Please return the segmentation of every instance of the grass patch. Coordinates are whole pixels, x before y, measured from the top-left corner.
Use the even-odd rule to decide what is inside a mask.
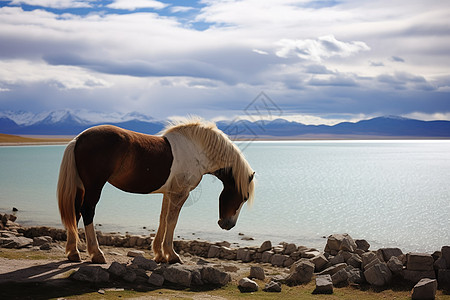
[[[13,249],[4,249],[0,250],[0,257],[8,259],[24,260],[22,259],[31,260],[39,260],[56,259],[60,259],[64,258],[64,256],[51,253],[49,253],[41,251],[37,251],[20,249],[21,250]]]

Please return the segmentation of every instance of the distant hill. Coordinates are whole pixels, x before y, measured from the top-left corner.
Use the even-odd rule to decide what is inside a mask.
[[[383,116],[357,122],[343,122],[332,126],[324,125],[307,125],[282,119],[277,119],[269,121],[263,120],[252,122],[247,120],[229,121],[217,121],[217,126],[232,138],[276,137],[283,138],[309,136],[357,136],[407,137],[450,138],[450,121],[424,121],[393,116]],[[151,117],[139,113],[119,114],[102,114],[90,112],[65,110],[63,111],[55,111],[44,114],[34,114],[26,112],[0,112],[0,133],[22,135],[76,135],[90,127],[101,124],[109,124],[135,131],[151,134],[156,134],[164,128],[166,122],[156,120]]]

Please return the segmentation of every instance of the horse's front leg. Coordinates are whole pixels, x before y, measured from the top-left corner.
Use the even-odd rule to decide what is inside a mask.
[[[184,193],[180,194],[172,194],[169,202],[167,215],[166,222],[166,231],[164,237],[163,244],[162,242],[164,256],[166,257],[167,262],[172,264],[175,263],[182,263],[182,262],[178,254],[174,251],[173,246],[173,240],[174,232],[177,222],[178,218],[181,208],[188,197],[188,193]]]
[[[161,210],[159,226],[156,234],[154,239],[152,243],[152,249],[154,253],[154,259],[157,263],[166,262],[167,262],[166,259],[163,254],[162,247],[162,243],[166,230],[167,224],[166,219],[167,221],[167,215],[169,203],[169,199],[167,195],[165,194],[164,194],[162,206]]]

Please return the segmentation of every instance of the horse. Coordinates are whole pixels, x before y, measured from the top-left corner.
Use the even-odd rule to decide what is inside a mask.
[[[204,174],[212,174],[222,181],[223,189],[219,197],[219,226],[225,230],[229,230],[235,226],[241,209],[245,202],[251,203],[254,196],[254,172],[238,147],[213,123],[198,119],[188,119],[183,121],[170,123],[159,135],[149,135],[132,131],[109,125],[101,125],[89,128],[77,136],[66,146],[61,163],[57,187],[58,204],[62,222],[67,232],[66,255],[70,261],[82,261],[77,246],[79,241],[78,224],[82,216],[84,224],[88,254],[93,263],[106,263],[105,257],[99,246],[93,224],[95,208],[100,198],[103,187],[107,182],[117,188],[126,192],[143,194],[163,193],[163,200],[158,229],[152,244],[155,261],[159,263],[183,263],[173,248],[173,235],[180,211],[189,194],[200,182]]]

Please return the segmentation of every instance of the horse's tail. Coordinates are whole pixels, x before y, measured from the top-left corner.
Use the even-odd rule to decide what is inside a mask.
[[[60,215],[62,222],[66,229],[69,235],[75,236],[77,241],[79,240],[75,208],[75,201],[77,194],[77,190],[80,189],[84,194],[84,186],[79,176],[76,165],[74,151],[77,140],[75,137],[67,146],[64,153],[60,168],[59,177],[57,187],[57,195]]]

